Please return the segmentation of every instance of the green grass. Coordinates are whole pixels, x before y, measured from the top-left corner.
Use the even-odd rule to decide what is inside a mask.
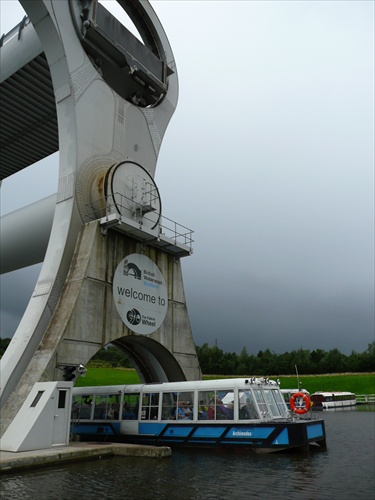
[[[357,394],[375,394],[375,374],[362,373],[360,374],[342,374],[322,375],[300,376],[300,382],[302,382],[302,387],[309,391],[311,393],[318,391],[326,392],[327,391],[348,391]],[[280,377],[280,382],[281,388],[290,388],[297,387],[297,380],[295,376],[293,377]],[[291,385],[292,381],[294,385]]]
[[[358,394],[375,394],[375,373],[363,373],[361,374],[343,374],[321,375],[308,375],[300,376],[300,380],[302,387],[312,393],[318,391],[349,391]],[[79,377],[75,385],[76,387],[131,384],[141,383],[135,370],[131,369],[115,368],[88,368],[87,373],[85,377]],[[297,388],[297,380],[296,376],[283,377],[271,376],[270,378],[275,379],[279,378],[281,388]],[[223,378],[226,377],[210,375],[211,376],[204,376],[205,380]]]
[[[88,368],[85,377],[79,377],[74,387],[100,386],[107,385],[135,384],[140,383],[139,377],[134,369],[114,368]]]

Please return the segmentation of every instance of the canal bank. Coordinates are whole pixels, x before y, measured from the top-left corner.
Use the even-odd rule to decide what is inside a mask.
[[[108,443],[92,443],[78,442],[71,445],[32,451],[16,452],[0,451],[0,474],[12,472],[18,469],[41,466],[88,459],[99,459],[103,457],[114,456],[140,457],[151,458],[163,458],[171,456],[171,449],[165,446],[161,447],[143,445],[139,445]]]

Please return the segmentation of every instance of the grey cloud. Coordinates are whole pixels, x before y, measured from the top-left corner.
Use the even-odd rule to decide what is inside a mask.
[[[164,215],[194,230],[194,254],[182,261],[185,289],[195,343],[216,342],[225,350],[238,352],[245,345],[250,353],[269,348],[278,353],[297,348],[328,349],[336,347],[343,352],[362,351],[374,340],[374,86],[373,5],[368,2],[153,2],[173,48],[180,81],[179,104],[164,136],[156,172],[156,181],[161,194]],[[18,308],[29,278],[27,274],[14,291],[6,284],[2,302],[2,314],[14,322],[24,306]],[[21,195],[47,196],[50,192],[44,192],[47,166],[32,171],[28,183],[34,187]],[[2,185],[2,210],[12,208],[21,191],[16,179],[7,179]],[[48,182],[53,193],[57,183],[55,174]],[[56,158],[44,161],[56,164]]]

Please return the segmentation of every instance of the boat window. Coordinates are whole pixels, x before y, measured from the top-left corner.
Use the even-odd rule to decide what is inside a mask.
[[[264,398],[262,390],[254,388],[253,391],[255,399],[257,403],[259,409],[262,415],[265,416],[268,414],[268,408]]]
[[[162,394],[162,404],[161,419],[166,420],[180,420],[193,419],[194,411],[194,393],[191,391],[185,392],[166,392]]]
[[[256,404],[252,395],[251,391],[247,390],[248,391],[239,391],[238,395],[239,399],[239,420],[248,419],[259,419],[259,415]]]
[[[210,403],[210,402],[215,396],[215,391],[198,391],[198,419],[201,420],[207,420],[208,418],[208,411]]]
[[[289,401],[292,393],[288,392],[283,392],[282,395],[283,393],[283,398],[286,404],[289,404]]]
[[[287,409],[283,396],[279,390],[273,390],[273,394],[280,412],[280,414],[284,416],[286,414],[287,410]]]
[[[94,401],[95,406],[94,409],[94,420],[99,419],[104,419],[106,418],[107,404],[107,396],[102,395],[104,396],[96,395]]]
[[[311,401],[317,402],[321,402],[325,400],[324,396],[317,394],[316,395],[312,395],[310,399],[311,399]]]
[[[208,406],[203,399],[201,399],[197,401],[199,401],[198,408],[198,420],[207,420],[208,418]]]
[[[72,405],[71,418],[76,420],[77,419],[83,419],[83,420],[91,418],[91,412],[93,397],[92,395],[77,395],[72,398]]]
[[[174,411],[174,415],[173,415],[176,420],[185,420],[189,419],[192,420],[194,415],[194,393],[190,391],[188,392],[182,392],[176,393],[176,405]]]
[[[210,391],[198,391],[198,398],[199,403],[198,414],[198,419],[219,420],[233,420],[234,416],[234,391],[230,390],[218,391],[212,390]]]
[[[157,420],[158,418],[159,397],[159,393],[143,393],[142,397],[142,401],[141,420]]]
[[[99,395],[95,396],[94,419],[95,420],[107,419],[111,420],[119,418],[119,405],[120,395],[114,394],[110,395],[106,394],[107,395]]]
[[[162,398],[162,410],[161,419],[166,420],[174,420],[175,418],[175,414],[177,402],[177,394],[175,393],[169,392],[171,393],[163,393]]]
[[[134,420],[138,418],[139,403],[140,397],[140,393],[128,393],[124,395],[122,411],[122,419],[127,420]]]
[[[271,411],[272,416],[277,417],[281,416],[281,414],[278,406],[275,400],[274,395],[276,391],[268,389],[264,389],[263,391],[266,402],[267,401],[269,408]]]

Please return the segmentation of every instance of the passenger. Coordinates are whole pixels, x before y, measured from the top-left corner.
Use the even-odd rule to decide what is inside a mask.
[[[150,419],[152,420],[156,420],[158,417],[158,408],[156,407],[151,407],[150,415]]]
[[[230,411],[223,403],[219,398],[217,398],[216,403],[216,418],[219,419],[232,419],[233,417],[233,413],[232,416]]]
[[[135,415],[135,419],[139,418],[138,417],[139,407],[139,402],[137,399],[137,401],[133,408],[133,411]]]
[[[215,407],[216,409],[216,419],[233,419],[233,415],[224,404],[222,400],[217,396],[216,396],[210,401],[210,405],[207,412],[208,418],[208,419],[212,420],[215,419]]]
[[[246,401],[246,405],[243,406],[240,410],[240,419],[259,419],[259,416],[254,404],[250,399],[251,398],[247,398]]]
[[[227,406],[228,414],[228,419],[232,420],[234,417],[234,402],[229,402]]]
[[[135,412],[130,410],[130,408],[127,402],[124,402],[123,408],[122,419],[130,420],[134,420],[137,418]]]
[[[183,408],[184,411],[186,416],[190,419],[193,419],[193,405],[191,402],[187,401],[186,400],[185,405]]]
[[[186,405],[185,401],[179,401],[178,404],[178,406],[175,411],[175,416],[176,420],[183,420],[190,419],[191,411],[188,409],[186,409]]]
[[[207,416],[209,420],[214,420],[215,418],[215,402],[213,398],[210,402],[209,407],[207,411]]]
[[[113,405],[113,409],[114,419],[117,420],[119,419],[119,405],[118,403],[114,403]]]
[[[75,420],[79,418],[80,409],[79,405],[79,401],[74,401],[72,405],[71,416],[71,418]]]
[[[106,405],[105,401],[102,401],[98,404],[96,404],[94,412],[94,418],[99,419],[106,419],[107,415],[106,409]]]
[[[106,418],[110,420],[114,419],[114,411],[112,406],[111,405],[108,409]]]
[[[199,405],[198,408],[198,419],[203,420],[209,419],[208,418],[208,407],[205,405],[203,400],[201,400]]]

